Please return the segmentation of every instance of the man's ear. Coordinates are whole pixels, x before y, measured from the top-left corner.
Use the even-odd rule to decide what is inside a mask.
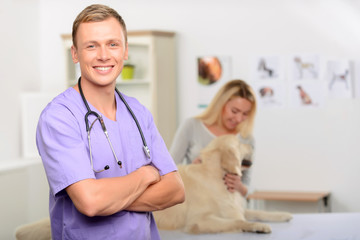
[[[72,59],[75,64],[79,62],[78,57],[78,55],[76,47],[73,45],[71,47],[71,51]]]
[[[125,47],[124,58],[122,59],[127,60],[128,60],[128,43],[126,43]]]

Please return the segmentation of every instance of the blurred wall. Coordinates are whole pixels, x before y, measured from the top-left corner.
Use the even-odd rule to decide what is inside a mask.
[[[101,2],[116,9],[124,18],[129,30],[143,30],[150,29],[175,31],[177,39],[177,66],[179,123],[201,111],[195,106],[198,97],[196,77],[197,73],[196,57],[206,55],[215,55],[230,56],[232,60],[232,77],[250,81],[249,61],[252,56],[259,54],[267,54],[284,55],[303,52],[318,54],[322,56],[340,58],[360,61],[360,29],[357,25],[360,20],[360,2],[353,0],[316,0],[312,1],[294,0],[260,0],[194,1],[186,0],[175,2],[160,0],[149,1],[141,0],[109,0]],[[332,209],[337,212],[359,211],[360,193],[348,187],[360,181],[357,171],[360,167],[358,140],[360,136],[360,99],[329,99],[321,109],[296,109],[288,108],[279,110],[259,109],[254,133],[256,140],[256,157],[253,172],[252,188],[256,189],[271,190],[328,190],[332,192]],[[2,156],[0,163],[22,158],[21,137],[22,139],[20,97],[23,92],[48,92],[59,93],[65,89],[65,61],[60,34],[71,33],[72,22],[78,13],[86,6],[96,1],[85,1],[34,0],[22,1],[2,0],[0,12],[0,42],[3,47],[0,62],[0,80],[3,85],[0,89],[1,107],[3,111],[0,127],[0,149]],[[25,187],[18,176],[11,179],[15,189],[19,185]],[[26,221],[42,216],[29,215],[16,218]],[[46,185],[42,191],[48,191]]]

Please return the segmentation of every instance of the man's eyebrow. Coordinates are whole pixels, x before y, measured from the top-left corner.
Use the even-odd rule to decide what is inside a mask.
[[[125,42],[121,39],[115,38],[114,39],[110,39],[106,42],[117,42],[121,43]]]
[[[93,44],[98,42],[94,40],[88,40],[90,41],[85,41],[84,44]]]
[[[122,41],[122,39],[118,38],[112,38],[107,41]]]
[[[115,38],[113,38],[105,40],[105,42],[125,42],[123,40]],[[94,43],[98,43],[98,41],[96,40],[88,40],[90,41],[85,41],[84,44]]]

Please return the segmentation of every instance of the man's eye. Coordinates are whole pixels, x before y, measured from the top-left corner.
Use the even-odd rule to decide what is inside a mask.
[[[111,43],[110,45],[111,47],[115,47],[119,45],[116,43]]]
[[[92,49],[90,48],[95,48],[95,45],[88,45],[87,48]]]

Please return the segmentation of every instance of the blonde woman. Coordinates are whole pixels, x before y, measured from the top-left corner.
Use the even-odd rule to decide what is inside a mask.
[[[249,144],[254,148],[254,141],[252,135],[252,131],[255,117],[256,107],[256,101],[254,92],[248,84],[242,80],[233,80],[226,83],[217,93],[203,113],[198,116],[188,119],[182,123],[176,133],[171,147],[170,152],[176,164],[182,164],[200,163],[202,159],[199,159],[200,151],[206,146],[216,137],[227,134],[235,134],[242,143]],[[243,177],[231,174],[227,174],[224,178],[224,182],[230,192],[238,191],[245,197],[248,193],[248,188],[250,181],[250,169],[252,156],[248,156],[249,167],[243,171]]]

